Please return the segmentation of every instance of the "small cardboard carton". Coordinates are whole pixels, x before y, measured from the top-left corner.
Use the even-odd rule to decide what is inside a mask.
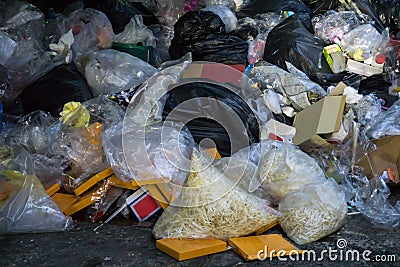
[[[313,136],[321,134],[327,134],[336,132],[340,129],[346,98],[343,94],[344,88],[347,86],[341,82],[335,87],[329,95],[298,113],[295,118],[294,125],[296,129],[296,133],[293,139],[293,144],[299,145],[310,140]]]
[[[181,261],[207,255],[225,251],[227,250],[227,246],[226,242],[216,239],[187,240],[169,239],[161,239],[156,241],[156,248],[176,259],[179,261]]]
[[[356,164],[364,168],[364,173],[368,178],[372,178],[376,175],[381,175],[384,171],[391,170],[391,174],[393,177],[394,182],[400,181],[399,175],[400,167],[400,135],[396,135],[373,140],[372,141],[376,146],[376,150],[372,151]]]
[[[303,252],[294,246],[286,240],[281,236],[277,234],[268,234],[270,235],[251,236],[247,237],[231,238],[228,241],[228,245],[231,246],[234,251],[246,260],[260,260],[271,259],[278,256],[299,255]]]

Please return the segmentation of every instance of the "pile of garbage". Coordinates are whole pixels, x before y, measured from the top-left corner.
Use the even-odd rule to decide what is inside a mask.
[[[0,0],[0,199],[0,234],[61,231],[72,229],[75,221],[91,221],[96,226],[112,221],[119,214],[135,223],[153,219],[153,232],[158,248],[180,260],[202,254],[187,255],[176,248],[194,245],[199,250],[209,247],[214,252],[225,251],[227,243],[247,260],[258,258],[242,252],[241,247],[248,242],[287,242],[281,236],[267,235],[270,229],[279,224],[289,239],[298,244],[310,243],[334,233],[344,225],[349,214],[362,214],[378,227],[395,228],[400,226],[400,202],[393,205],[389,202],[390,188],[396,188],[400,180],[400,60],[399,4],[395,1],[219,0],[128,1],[124,0],[88,1],[22,1]]]

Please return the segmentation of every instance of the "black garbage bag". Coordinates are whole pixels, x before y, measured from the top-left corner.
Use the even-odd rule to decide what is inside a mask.
[[[210,11],[189,11],[178,20],[174,26],[175,34],[170,47],[169,52],[172,59],[178,59],[182,57],[188,52],[192,52],[192,57],[194,61],[210,61],[227,64],[246,64],[248,45],[247,41],[240,38],[233,34],[226,34],[225,29],[225,25],[218,15]]]
[[[385,23],[380,19],[384,17],[382,6],[380,5],[378,0],[355,0],[353,1],[352,1],[362,13],[367,15],[375,21],[374,26],[380,33],[384,30],[387,25],[385,27]]]
[[[81,76],[79,72],[73,63],[65,65],[61,65],[55,68],[28,87],[19,95],[19,98],[22,103],[23,109],[25,114],[38,110],[50,112],[55,117],[59,117],[59,113],[62,111],[64,104],[71,101],[84,102],[93,98],[89,88],[85,80]]]
[[[312,10],[313,17],[315,15],[324,13],[329,10],[336,10],[339,4],[339,0],[302,0],[303,3],[309,6]]]
[[[272,30],[269,34],[266,43],[264,58],[267,61],[286,70],[287,70],[285,61],[292,63],[295,67],[303,72],[313,81],[324,87],[328,87],[330,85],[335,85],[343,79],[346,73],[333,74],[328,64],[321,54],[325,43],[320,39],[312,34],[304,25],[302,21],[298,19],[297,15],[293,15],[285,20],[274,28]]]
[[[229,106],[237,115],[245,127],[247,132],[242,138],[249,141],[248,145],[259,142],[259,126],[256,117],[248,105],[242,98],[223,86],[217,84],[205,82],[192,82],[177,86],[168,92],[163,112],[163,121],[179,105],[191,99],[212,98]],[[207,118],[196,118],[185,124],[193,136],[194,140],[198,143],[205,138],[212,139],[216,145],[217,149],[222,156],[228,156],[237,151],[231,151],[231,140],[225,128],[217,121]],[[194,111],[189,109],[185,110],[183,108],[179,108],[178,116],[174,116],[173,120],[183,122],[193,117]],[[231,125],[236,125],[237,122],[226,121]],[[199,106],[203,105],[199,101]]]
[[[85,0],[85,8],[93,8],[98,10],[106,14],[110,21],[112,25],[114,33],[117,34],[123,31],[125,26],[130,22],[131,18],[136,15],[140,15],[143,17],[143,21],[146,26],[154,24],[158,24],[157,18],[140,2],[134,2],[127,0]]]
[[[389,89],[392,85],[392,83],[387,81],[387,79],[384,74],[378,74],[366,78],[362,80],[361,80],[359,88],[359,93],[366,95],[373,94],[377,97],[383,101],[381,106],[391,107],[395,101],[396,101],[400,98],[392,94],[391,96],[389,93]]]
[[[258,14],[270,12],[274,12],[279,14],[284,11],[291,11],[294,13],[305,22],[310,20],[310,15],[312,11],[309,7],[299,0],[277,0],[271,1],[259,0],[255,0],[245,7],[238,12],[238,18],[249,17],[253,17]]]

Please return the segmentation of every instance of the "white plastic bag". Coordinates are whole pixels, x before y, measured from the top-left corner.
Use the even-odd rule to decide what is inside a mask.
[[[263,153],[260,165],[260,181],[263,187],[276,202],[286,197],[286,195],[292,192],[292,191],[301,190],[307,185],[315,183],[323,183],[325,180],[325,176],[323,171],[314,159],[291,144],[287,143],[281,143],[281,145],[268,151]]]
[[[344,193],[333,179],[329,179],[325,183],[309,185],[300,191],[295,191],[287,195],[285,199],[279,204],[279,210],[282,214],[280,221],[280,225],[287,235],[291,239],[298,244],[304,244],[313,242],[333,233],[339,229],[344,224],[347,213],[347,206]]]

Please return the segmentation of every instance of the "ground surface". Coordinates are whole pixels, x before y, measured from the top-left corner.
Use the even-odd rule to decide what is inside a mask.
[[[78,223],[74,230],[69,232],[57,233],[13,235],[0,237],[0,266],[119,266],[161,266],[166,267],[189,266],[297,266],[301,265],[310,266],[336,266],[341,265],[362,266],[400,266],[400,229],[392,230],[384,230],[373,227],[370,222],[360,215],[353,215],[348,217],[345,225],[338,232],[312,244],[297,246],[302,249],[315,250],[318,256],[324,250],[330,248],[338,252],[333,252],[332,257],[336,255],[340,259],[340,251],[337,247],[337,241],[344,238],[348,245],[341,250],[345,253],[350,250],[357,250],[360,254],[360,261],[352,261],[350,255],[347,262],[344,255],[341,260],[331,261],[328,255],[324,255],[324,261],[304,261],[300,263],[295,261],[284,262],[277,259],[253,262],[246,262],[232,251],[230,251],[179,262],[155,248],[155,243],[149,227],[129,226],[124,226],[112,224],[104,226],[96,231],[92,231],[96,225],[87,223]],[[395,255],[397,262],[377,262],[375,258],[378,255]],[[362,253],[366,250],[371,250],[371,254],[366,256],[372,261],[367,262],[362,259]],[[280,228],[275,227],[269,232],[284,234]],[[398,198],[400,194],[398,191],[394,197]]]

